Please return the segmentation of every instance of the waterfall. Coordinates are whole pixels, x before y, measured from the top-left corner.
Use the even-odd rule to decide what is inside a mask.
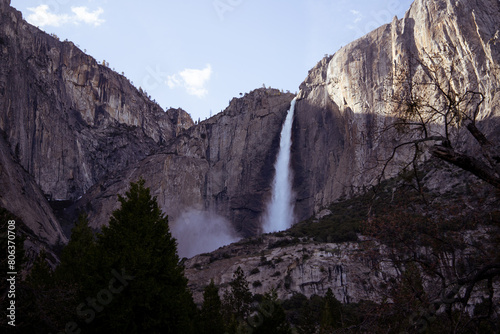
[[[275,164],[275,174],[272,186],[272,197],[266,209],[263,225],[263,232],[266,233],[285,230],[292,226],[293,218],[293,208],[294,210],[292,191],[292,179],[290,165],[291,133],[296,100],[294,98],[288,111],[287,116],[282,128],[280,136],[280,146],[277,158]]]

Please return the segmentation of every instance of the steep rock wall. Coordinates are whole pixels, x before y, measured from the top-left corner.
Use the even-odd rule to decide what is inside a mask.
[[[152,153],[159,145],[172,138],[179,132],[178,125],[186,129],[193,124],[187,113],[179,118],[179,110],[164,111],[136,88],[124,77],[101,65],[70,42],[61,42],[25,22],[20,13],[3,2],[0,25],[0,127],[6,134],[16,159],[33,176],[43,192],[52,198],[72,200],[77,198],[109,172],[120,170]]]
[[[21,217],[27,226],[33,233],[37,237],[39,241],[46,245],[54,245],[68,242],[59,224],[58,220],[53,213],[51,208],[46,199],[31,175],[28,174],[20,165],[16,163],[11,155],[10,148],[4,137],[0,133],[0,206],[6,208],[16,216]]]
[[[23,21],[21,13],[10,7],[10,1],[2,0],[0,4],[0,131],[2,135],[2,165],[0,197],[1,205],[18,216],[45,242],[52,245],[66,240],[48,201],[62,200],[73,201],[82,196],[89,188],[109,174],[126,168],[163,147],[165,143],[194,124],[189,115],[181,109],[170,109],[165,112],[144,93],[139,91],[124,77],[101,65],[70,42],[62,42]]]
[[[273,166],[279,146],[279,138],[281,127],[293,96],[274,89],[259,89],[233,100],[225,111],[183,132],[166,144],[166,148],[93,187],[75,206],[90,213],[92,223],[97,227],[107,223],[111,213],[118,206],[116,194],[123,194],[131,181],[135,181],[143,177],[165,212],[174,220],[185,211],[192,209],[215,213],[229,220],[240,235],[249,236],[259,233],[261,225],[260,218],[270,194],[270,186],[274,172]]]
[[[391,111],[392,106],[387,98],[399,66],[410,57],[426,62],[430,55],[437,57],[446,69],[453,64],[463,78],[457,81],[457,90],[473,89],[482,92],[486,96],[477,119],[482,121],[482,130],[493,139],[497,139],[497,118],[500,114],[500,103],[498,98],[500,91],[500,4],[497,0],[464,1],[440,0],[416,0],[402,20],[394,18],[393,22],[383,26],[342,48],[332,56],[324,58],[311,71],[300,87],[293,130],[293,166],[295,174],[294,187],[297,194],[296,216],[299,220],[307,218],[335,200],[360,190],[376,181],[385,160],[389,157],[400,139],[394,131],[384,131],[393,121]],[[466,134],[462,145],[464,149],[474,149],[473,138]],[[396,162],[386,171],[390,175],[400,170]],[[405,161],[407,152],[401,151],[396,160]],[[454,50],[454,57],[450,58],[449,50]]]
[[[9,7],[9,0],[0,2],[0,128],[3,132],[13,160],[25,169],[47,197],[53,199],[79,200],[71,212],[85,210],[91,214],[92,224],[97,227],[107,223],[110,213],[117,207],[116,194],[125,192],[130,181],[144,177],[166,213],[174,219],[186,210],[193,209],[210,211],[228,218],[242,236],[260,233],[261,215],[268,199],[281,126],[293,95],[269,89],[260,89],[232,102],[224,112],[196,126],[184,111],[171,109],[166,112],[131,85],[127,79],[100,65],[69,42],[62,43],[23,21],[20,13]],[[466,74],[457,84],[460,88],[475,87],[486,95],[479,117],[487,134],[498,133],[494,120],[499,113],[500,5],[496,0],[461,1],[441,0],[416,0],[404,18],[383,26],[320,61],[311,71],[300,88],[293,127],[292,162],[297,220],[303,220],[343,196],[348,196],[374,183],[380,172],[381,164],[390,154],[398,139],[394,132],[384,130],[392,121],[386,97],[398,65],[411,55],[423,60],[426,54],[437,54],[445,65],[452,62]],[[403,162],[408,157],[403,150],[396,158]],[[454,49],[457,59],[449,59],[448,49]],[[388,174],[399,171],[396,163],[387,170]]]

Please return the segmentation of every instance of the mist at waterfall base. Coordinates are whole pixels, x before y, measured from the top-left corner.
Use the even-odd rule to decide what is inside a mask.
[[[293,222],[293,203],[292,178],[290,166],[291,134],[293,120],[296,100],[293,99],[289,110],[281,131],[280,140],[280,146],[277,158],[275,164],[275,174],[272,186],[272,195],[271,200],[268,205],[264,216],[263,227],[263,233],[282,231],[290,228]]]
[[[173,237],[177,238],[178,248],[178,254],[180,258],[189,258],[199,254],[210,252],[228,244],[238,241],[239,239],[230,223],[225,219],[213,213],[193,209],[187,211],[182,214],[169,226]]]

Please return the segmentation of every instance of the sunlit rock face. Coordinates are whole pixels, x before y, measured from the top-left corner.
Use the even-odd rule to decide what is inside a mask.
[[[292,162],[295,176],[294,189],[297,194],[296,215],[299,220],[306,218],[340,197],[352,194],[375,182],[381,171],[383,161],[388,158],[399,139],[395,131],[384,131],[393,121],[391,112],[394,105],[387,100],[394,83],[393,78],[401,64],[410,57],[421,62],[428,61],[429,54],[448,69],[453,65],[462,78],[455,83],[457,91],[472,89],[482,92],[485,98],[477,118],[483,131],[494,139],[498,135],[496,118],[500,115],[500,14],[500,4],[497,0],[466,1],[444,0],[416,0],[402,19],[394,18],[390,24],[386,24],[342,48],[333,55],[323,59],[314,67],[300,87],[297,104],[293,133]],[[468,134],[464,134],[460,148],[474,150],[474,139]],[[395,160],[400,162],[408,159],[408,152],[401,150]],[[385,171],[389,175],[394,174],[400,167],[396,162]],[[415,71],[415,77],[421,72]]]

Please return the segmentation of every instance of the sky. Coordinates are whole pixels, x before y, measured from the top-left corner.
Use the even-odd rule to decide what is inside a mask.
[[[401,19],[413,0],[182,0],[139,0],[11,0],[11,5],[22,12],[27,21],[48,33],[55,34],[62,40],[70,40],[99,62],[106,61],[110,67],[130,79],[137,88],[141,87],[164,108],[182,108],[192,115],[193,120],[203,120],[224,110],[232,98],[264,86],[296,92],[310,69],[327,54],[333,54],[343,46],[383,24],[391,22],[394,15]]]

